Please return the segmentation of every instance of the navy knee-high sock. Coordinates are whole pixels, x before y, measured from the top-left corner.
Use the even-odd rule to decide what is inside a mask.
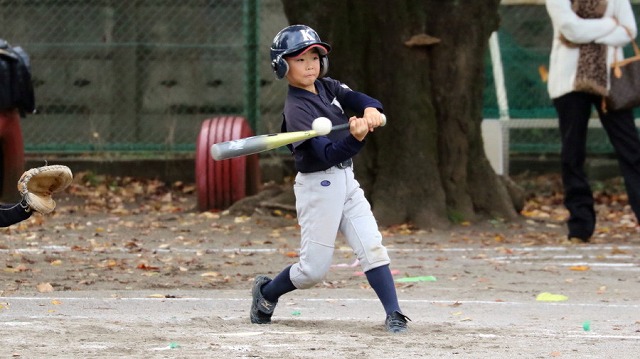
[[[400,311],[395,285],[391,272],[388,265],[384,265],[370,270],[365,273],[369,283],[381,301],[387,315],[395,311]]]
[[[271,302],[277,302],[279,297],[283,295],[296,289],[291,280],[290,279],[289,271],[291,267],[290,265],[281,272],[271,281],[262,287],[262,293],[265,299]]]

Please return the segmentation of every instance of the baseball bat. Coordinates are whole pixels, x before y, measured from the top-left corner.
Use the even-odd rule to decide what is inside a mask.
[[[318,132],[314,130],[308,130],[304,131],[288,132],[260,135],[213,144],[210,149],[210,153],[214,160],[221,160],[249,155],[273,149],[296,142],[319,136]],[[349,123],[331,126],[331,131],[337,131],[349,128]],[[386,125],[386,117],[382,113],[382,126]]]

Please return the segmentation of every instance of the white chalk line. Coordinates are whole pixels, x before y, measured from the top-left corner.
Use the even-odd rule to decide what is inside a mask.
[[[514,260],[502,257],[493,257],[491,258],[487,258],[485,259],[496,261],[494,262],[509,264],[537,265],[542,264],[548,264],[565,267],[577,267],[581,266],[598,267],[617,269],[629,269],[633,271],[640,270],[639,264],[631,262],[611,263],[613,262],[590,262],[586,261],[568,262],[554,262],[550,259],[546,260],[534,261],[522,261]]]
[[[247,332],[229,332],[207,333],[207,335],[210,335],[224,337],[234,337],[255,336],[259,336],[267,334],[297,335],[308,334],[313,333],[310,331],[251,331]]]
[[[172,298],[138,297],[101,298],[87,297],[68,297],[44,296],[42,297],[0,297],[0,300],[7,302],[16,301],[35,302],[40,301],[44,301],[48,302],[54,300],[64,301],[91,302],[144,302],[148,301],[179,302],[248,302],[252,299],[248,297],[214,298],[178,297]],[[640,304],[586,303],[549,302],[531,301],[524,302],[518,301],[464,300],[458,300],[454,299],[448,300],[408,299],[399,299],[400,303],[427,304],[453,304],[460,305],[464,304],[475,305],[518,306],[542,305],[557,306],[582,307],[607,308],[626,308],[631,309],[640,308]],[[297,302],[330,302],[334,303],[339,302],[379,302],[378,298],[291,298]]]
[[[529,246],[525,247],[519,246],[499,246],[503,249],[506,248],[513,251],[530,252],[554,252],[574,250],[577,251],[603,251],[620,250],[624,251],[629,250],[640,249],[640,247],[626,245],[620,246],[598,245],[589,245],[587,246],[549,246],[541,247]],[[149,251],[160,253],[237,253],[265,253],[282,252],[281,248],[242,248],[236,247],[234,248],[153,248]],[[485,247],[419,248],[395,248],[392,246],[387,246],[388,252],[403,252],[410,253],[415,252],[419,253],[428,252],[496,252],[499,248]],[[73,251],[71,247],[65,246],[51,245],[53,246],[45,246],[25,248],[18,248],[10,249],[6,248],[0,249],[0,253],[28,253],[51,252],[66,252]],[[130,248],[118,247],[110,247],[108,248],[101,248],[95,253],[124,252],[130,252]],[[343,252],[351,252],[351,248],[336,247],[335,250]]]
[[[627,340],[635,340],[640,341],[640,335],[636,336],[626,335],[619,335],[597,334],[589,334],[585,332],[585,334],[567,334],[563,333],[543,332],[537,332],[533,331],[522,335],[527,337],[532,336],[551,337],[576,338],[583,339],[604,339]],[[508,335],[492,334],[466,334],[466,336],[487,339],[492,339],[505,338],[509,337],[518,336],[518,333],[509,333]]]
[[[541,264],[564,267],[588,266],[593,269],[635,272],[640,272],[640,265],[634,261],[635,256],[623,254],[605,255],[592,255],[568,254],[566,255],[553,255],[549,257],[521,255],[504,255],[489,257],[469,258],[475,260],[486,260],[506,264],[537,265]],[[213,253],[272,253],[281,252],[283,249],[273,248],[215,248],[201,249],[179,248],[160,248],[152,250],[158,253]],[[565,246],[530,247],[508,247],[515,252],[550,252],[567,251],[571,249],[582,251],[606,251],[617,250],[626,251],[640,248],[632,246],[604,246],[569,247]],[[434,253],[447,252],[468,253],[497,251],[493,248],[455,247],[457,248],[388,248],[388,252],[407,253]],[[73,250],[68,246],[44,246],[35,248],[0,249],[0,253],[35,253],[58,252],[67,252]],[[126,248],[111,247],[107,250],[98,253],[121,252],[129,252]],[[351,252],[350,248],[338,247],[335,251],[344,252]],[[611,260],[611,262],[595,262],[585,261],[585,259]],[[582,260],[574,262],[560,261],[561,260],[573,259]],[[620,260],[629,260],[625,262]]]
[[[500,259],[509,260],[526,260],[549,259],[559,260],[582,259],[602,259],[615,260],[634,259],[636,256],[628,255],[583,255],[578,254],[574,255],[564,255],[542,256],[527,255],[523,256],[517,255],[510,255],[491,257],[493,259],[502,260]]]
[[[640,336],[622,335],[598,334],[589,333],[581,334],[570,334],[547,332],[536,332],[533,334],[538,334],[547,337],[556,337],[560,336],[572,338],[591,339],[607,339],[630,340],[640,340]],[[222,337],[247,337],[269,335],[275,334],[290,335],[308,335],[314,333],[310,331],[297,331],[293,332],[273,331],[262,331],[258,332],[247,332],[215,333],[207,333],[208,335]],[[474,333],[466,334],[464,336],[488,339],[495,339],[509,337],[513,337],[513,331],[508,334],[510,335]],[[346,320],[356,320],[359,318],[348,318]],[[527,332],[525,336],[530,336],[531,332]],[[314,318],[314,320],[319,320],[318,318]]]

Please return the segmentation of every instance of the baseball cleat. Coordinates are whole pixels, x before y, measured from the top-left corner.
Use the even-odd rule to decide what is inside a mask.
[[[256,324],[269,324],[271,321],[271,317],[278,302],[271,302],[265,299],[262,294],[261,288],[272,280],[268,277],[264,276],[256,276],[252,290],[252,295],[253,299],[250,314],[251,323]]]
[[[386,316],[385,327],[388,332],[395,333],[402,333],[408,331],[407,325],[407,321],[411,321],[408,317],[398,311],[395,311],[390,314]]]

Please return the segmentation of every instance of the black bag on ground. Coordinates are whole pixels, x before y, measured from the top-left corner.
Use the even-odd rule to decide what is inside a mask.
[[[23,116],[27,113],[33,113],[35,110],[35,100],[30,67],[30,59],[24,50],[19,47],[12,47],[4,40],[0,38],[0,110],[5,110],[17,108]]]

